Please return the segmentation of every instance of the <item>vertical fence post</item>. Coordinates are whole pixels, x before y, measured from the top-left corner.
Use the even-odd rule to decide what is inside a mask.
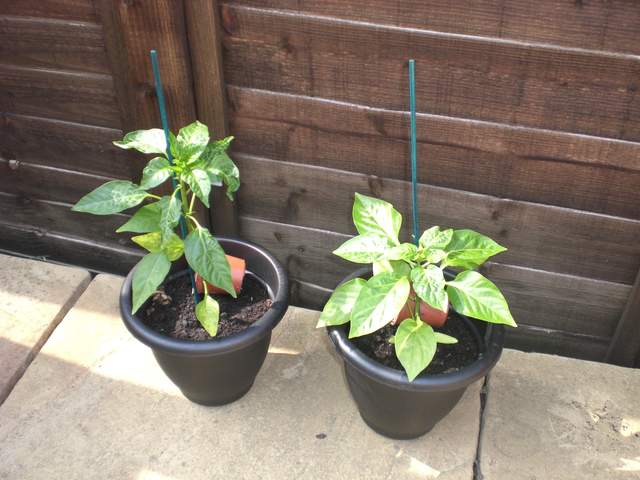
[[[190,0],[185,3],[185,14],[193,74],[194,94],[198,118],[209,126],[212,138],[221,138],[228,135],[226,92],[222,66],[221,35],[218,3],[217,0]],[[213,188],[213,205],[210,211],[212,228],[213,232],[217,234],[229,234],[234,235],[238,233],[238,227],[236,203],[228,200],[222,188]]]
[[[193,82],[186,29],[184,9],[184,0],[157,0],[145,2],[130,2],[107,0],[96,0],[96,7],[101,19],[105,36],[105,43],[111,69],[124,132],[134,130],[160,127],[161,122],[158,110],[149,51],[155,49],[162,52],[162,72],[167,111],[173,130],[197,120],[197,115],[193,90]],[[132,175],[134,181],[138,180],[146,160],[139,155],[134,155],[135,171]],[[200,207],[195,211],[199,221],[204,225],[210,225],[208,214]]]

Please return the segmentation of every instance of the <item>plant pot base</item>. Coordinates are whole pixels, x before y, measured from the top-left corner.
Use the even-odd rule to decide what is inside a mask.
[[[199,405],[207,407],[214,407],[223,406],[234,402],[238,400],[247,394],[251,390],[253,383],[244,390],[229,397],[224,399],[206,399],[196,398],[192,396],[185,391],[181,390],[182,394],[190,401]]]

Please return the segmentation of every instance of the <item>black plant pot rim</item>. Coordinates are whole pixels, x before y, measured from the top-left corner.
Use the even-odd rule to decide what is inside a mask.
[[[288,305],[288,280],[286,272],[280,262],[261,246],[241,239],[219,236],[215,238],[222,243],[233,243],[248,246],[255,250],[267,260],[276,273],[278,287],[272,306],[263,316],[242,332],[226,337],[203,341],[196,341],[177,339],[163,335],[145,325],[137,315],[131,313],[132,303],[132,283],[133,275],[139,263],[131,270],[125,279],[120,292],[120,312],[126,326],[131,333],[140,341],[154,350],[159,350],[167,353],[191,356],[207,356],[227,353],[247,346],[257,341],[271,330],[276,327],[286,312]]]
[[[473,363],[455,372],[420,376],[410,382],[405,372],[385,366],[369,358],[353,343],[348,338],[346,325],[328,327],[328,334],[339,354],[353,367],[374,380],[406,391],[446,391],[464,388],[487,374],[499,360],[502,350],[504,338],[504,326],[489,323],[486,330],[484,350],[481,357]],[[341,282],[342,283],[357,277],[371,276],[371,267],[365,267],[355,271]],[[468,318],[460,314],[464,318]]]

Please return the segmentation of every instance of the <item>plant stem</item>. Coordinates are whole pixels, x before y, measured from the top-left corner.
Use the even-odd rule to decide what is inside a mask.
[[[188,202],[187,198],[187,194],[185,188],[184,183],[181,179],[179,182],[179,187],[181,198],[181,205],[184,217],[185,216],[186,217],[191,213],[186,210]],[[191,229],[189,224],[187,222],[187,227],[190,233]]]
[[[194,204],[195,200],[195,193],[192,192],[191,202],[190,200],[188,215],[192,215],[193,213]]]
[[[152,199],[160,200],[161,198],[160,196],[149,193],[147,193],[147,197],[154,198]]]
[[[187,218],[193,222],[196,226],[198,228],[202,228],[195,217],[192,215],[188,215]]]

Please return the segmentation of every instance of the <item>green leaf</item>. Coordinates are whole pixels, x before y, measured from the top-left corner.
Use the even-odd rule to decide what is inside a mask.
[[[218,302],[206,294],[203,299],[196,305],[195,311],[196,317],[202,326],[212,337],[216,336],[219,322],[219,306]]]
[[[507,250],[488,237],[468,229],[462,230],[454,230],[451,240],[444,250],[448,253],[442,266],[455,266],[470,269],[476,268],[486,261],[490,257]]]
[[[183,173],[182,178],[189,186],[194,193],[207,208],[209,208],[209,196],[211,188],[211,183],[209,177],[205,171],[195,167],[193,170]]]
[[[172,172],[169,162],[165,157],[155,157],[148,162],[144,169],[140,186],[144,189],[154,188],[162,183],[170,177]]]
[[[393,244],[399,244],[398,237],[402,221],[402,217],[400,213],[394,209],[392,205],[386,201],[356,193],[355,197],[352,214],[355,227],[360,234],[375,234],[389,238]]]
[[[439,249],[432,249],[419,249],[416,255],[415,260],[419,262],[438,263],[442,261],[446,256],[446,251]]]
[[[207,126],[197,121],[181,129],[176,138],[176,154],[179,159],[187,164],[196,161],[205,150],[209,142],[209,132]]]
[[[423,232],[423,233],[419,240],[419,245],[424,249],[442,249],[448,245],[451,240],[454,233],[452,229],[440,230],[440,227],[434,226]]]
[[[225,256],[225,252],[209,231],[203,228],[197,228],[190,233],[185,240],[184,245],[184,250],[187,261],[193,270],[197,272],[202,278],[211,284],[228,292],[232,297],[236,298],[236,293],[233,286],[229,264]]]
[[[454,344],[459,343],[457,339],[453,337],[439,332],[435,332],[435,336],[437,343],[444,344]]]
[[[517,326],[510,312],[505,298],[496,286],[489,280],[476,271],[464,271],[457,275],[453,281],[447,282],[447,292],[450,300],[455,310],[462,314],[488,322],[509,325],[515,327]]]
[[[419,320],[411,319],[406,319],[400,323],[395,335],[395,351],[398,359],[406,371],[409,381],[413,381],[431,362],[436,352],[437,346],[436,336],[431,326]]]
[[[162,210],[160,218],[160,228],[163,238],[167,238],[173,233],[173,230],[178,223],[182,214],[181,205],[181,201],[177,190],[172,193],[172,195],[163,197],[160,201],[162,204]]]
[[[115,231],[119,233],[123,232],[144,233],[156,231],[160,229],[160,219],[162,211],[162,202],[155,202],[142,207],[124,224]]]
[[[411,266],[404,261],[400,260],[380,260],[373,263],[373,274],[376,275],[380,273],[387,272],[393,272],[400,276],[409,276],[411,271]]]
[[[162,239],[162,250],[170,261],[174,261],[180,258],[184,251],[184,242],[178,235],[173,232],[171,232],[168,236]]]
[[[227,188],[227,195],[230,200],[233,200],[233,194],[239,189],[240,183],[240,177],[238,168],[225,151],[233,137],[228,137],[222,141],[213,143],[208,146],[202,156],[203,162],[203,168],[207,173],[211,184],[218,184],[221,178]],[[220,142],[224,142],[229,139],[223,146]]]
[[[132,286],[133,300],[132,313],[135,313],[142,305],[157,289],[165,278],[170,269],[171,263],[162,252],[147,254],[139,263],[134,272]]]
[[[80,199],[72,208],[73,211],[91,213],[97,215],[110,215],[138,205],[148,196],[147,192],[132,182],[123,180],[113,180],[102,185]]]
[[[355,278],[337,287],[325,305],[318,322],[316,328],[343,324],[349,321],[352,309],[362,289],[366,284],[366,280],[359,278]]]
[[[371,333],[379,329],[396,318],[407,300],[411,288],[407,277],[400,277],[393,273],[381,273],[370,278],[362,289],[352,310],[349,338],[357,337]]]
[[[409,261],[413,260],[417,253],[417,248],[414,244],[410,243],[404,243],[392,247],[386,251],[382,258],[386,260],[402,260]]]
[[[348,240],[332,253],[342,258],[355,263],[371,263],[383,258],[392,246],[387,238],[373,233],[369,233],[356,236]]]
[[[184,243],[180,237],[173,232],[163,241],[161,232],[157,231],[141,235],[132,237],[132,241],[141,246],[150,252],[163,252],[170,261],[174,261],[182,256],[184,249]]]
[[[149,154],[166,154],[166,142],[164,130],[155,128],[157,129],[139,130],[127,133],[124,137],[122,141],[114,141],[113,144],[124,149],[134,149],[142,153]]]
[[[131,240],[135,243],[139,245],[144,248],[150,252],[154,253],[162,251],[162,247],[161,232],[151,232],[145,234],[132,237]]]
[[[424,268],[419,266],[412,269],[411,274],[412,285],[418,297],[432,307],[442,311],[446,311],[448,306],[448,299],[445,287],[445,279],[442,270],[438,267],[434,265],[428,265]]]

